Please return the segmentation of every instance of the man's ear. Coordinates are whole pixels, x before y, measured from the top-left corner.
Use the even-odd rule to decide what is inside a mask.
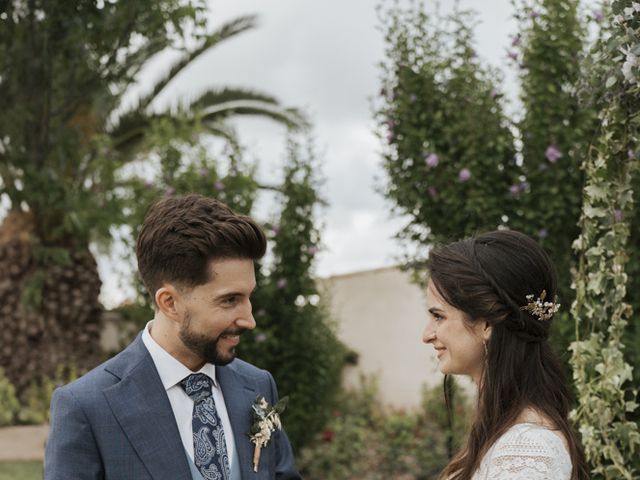
[[[181,296],[177,288],[170,284],[164,284],[155,292],[155,302],[159,311],[168,318],[175,321],[179,320],[180,316],[180,310]]]

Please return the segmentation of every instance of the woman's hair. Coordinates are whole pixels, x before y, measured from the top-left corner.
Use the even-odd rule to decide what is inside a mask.
[[[521,309],[532,301],[526,297],[532,294],[534,300],[546,292],[545,302],[553,302],[556,297],[556,274],[551,260],[541,247],[529,237],[516,231],[499,230],[456,242],[430,252],[428,267],[430,278],[434,286],[445,301],[465,314],[465,320],[469,325],[485,320],[493,328],[487,346],[487,357],[479,389],[477,414],[465,445],[443,471],[442,477],[454,480],[468,480],[478,468],[483,457],[500,436],[515,423],[524,408],[531,408],[550,419],[567,440],[573,468],[571,480],[589,479],[588,470],[580,444],[568,421],[570,397],[561,368],[548,342],[551,318],[543,319],[529,310]]]

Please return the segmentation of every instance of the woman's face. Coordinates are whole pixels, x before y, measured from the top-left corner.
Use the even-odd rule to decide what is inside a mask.
[[[482,375],[485,353],[484,342],[488,341],[491,329],[486,322],[480,321],[471,324],[465,321],[464,313],[447,303],[438,292],[434,285],[430,280],[427,287],[426,298],[428,314],[428,322],[423,335],[423,342],[434,346],[439,363],[439,369],[444,374],[470,375],[477,385]]]

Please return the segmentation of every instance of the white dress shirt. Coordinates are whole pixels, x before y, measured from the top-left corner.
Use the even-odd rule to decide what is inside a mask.
[[[181,380],[194,373],[203,373],[213,380],[212,392],[217,411],[223,427],[231,473],[231,480],[240,480],[240,472],[235,444],[234,436],[222,392],[216,378],[216,372],[215,365],[207,363],[197,372],[193,372],[161,347],[151,336],[150,331],[153,321],[149,321],[146,326],[142,335],[142,340],[151,356],[167,394],[172,408],[184,448],[193,462],[194,458],[194,449],[192,423],[192,417],[194,402],[186,393],[180,385]]]

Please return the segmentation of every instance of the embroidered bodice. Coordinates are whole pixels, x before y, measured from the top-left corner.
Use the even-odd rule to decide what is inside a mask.
[[[489,450],[483,459],[479,468],[473,476],[471,480],[570,480],[572,468],[571,460],[563,442],[560,437],[550,430],[542,426],[529,423],[524,423],[515,425],[505,432]]]

